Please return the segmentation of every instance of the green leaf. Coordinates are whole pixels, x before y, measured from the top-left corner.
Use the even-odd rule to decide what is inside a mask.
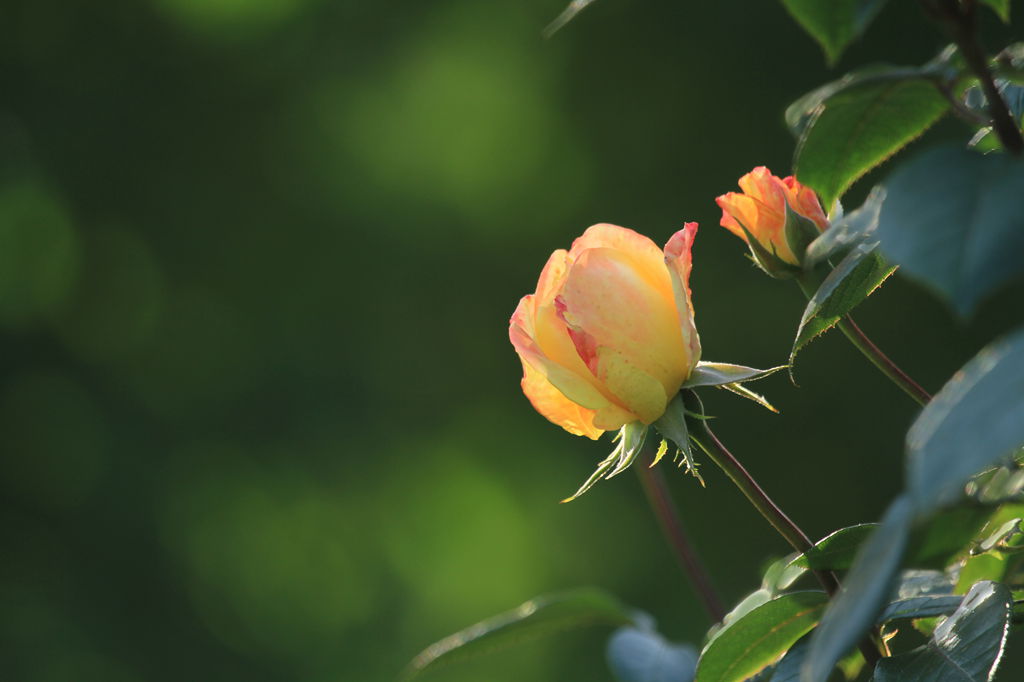
[[[1002,20],[1005,24],[1010,22],[1010,0],[981,0],[982,3],[991,7]]]
[[[607,645],[606,654],[610,668],[619,682],[692,682],[699,654],[694,647],[686,644],[675,644],[666,640],[651,627],[624,626],[613,633]]]
[[[766,370],[762,370],[735,364],[699,361],[681,388],[692,388],[706,386],[721,386],[725,384],[759,380],[783,369],[784,366],[774,367]]]
[[[884,188],[877,186],[872,190],[862,206],[839,219],[809,245],[805,255],[805,267],[811,269],[827,259],[865,241],[871,236],[877,227],[878,217],[885,194]]]
[[[955,595],[939,595],[937,596],[924,596],[898,600],[889,604],[878,618],[877,623],[881,624],[893,620],[923,618],[950,615],[960,606],[963,597]]]
[[[959,315],[967,316],[982,298],[1015,276],[1024,273],[1024,213],[1020,209],[1020,199],[1024,192],[1024,161],[1008,155],[983,155],[955,146],[945,146],[929,150],[903,166],[886,182],[887,195],[880,214],[877,234],[886,257],[903,268],[904,272],[925,284],[950,302]]]
[[[966,551],[996,511],[991,507],[982,506],[972,501],[944,509],[929,517],[927,521],[915,527],[908,545],[907,554],[911,565],[921,568],[945,568],[953,557]]]
[[[829,606],[820,624],[812,635],[810,649],[802,667],[802,680],[825,680],[836,664],[862,637],[876,620],[894,586],[913,515],[913,509],[906,496],[900,496],[890,505],[881,524],[862,547],[844,581],[844,589]]]
[[[791,565],[813,570],[844,570],[850,567],[859,548],[878,527],[879,524],[867,523],[847,527],[836,531],[817,542],[811,550],[799,556],[792,561]]]
[[[842,53],[846,46],[861,35],[885,3],[885,0],[830,0],[826,2],[819,0],[782,0],[783,4],[794,18],[822,47],[830,64],[834,63]]]
[[[1004,648],[1011,614],[1012,596],[1007,588],[997,583],[983,581],[974,585],[964,598],[960,607],[947,619],[938,625],[927,644],[904,654],[881,659],[876,667],[874,682],[914,681],[941,682],[987,682],[992,679]]]
[[[852,183],[920,135],[943,115],[950,105],[931,82],[916,78],[876,80],[843,89],[823,101],[818,107],[799,139],[794,161],[797,180],[817,191],[823,206],[829,206],[846,191]]]
[[[803,95],[788,106],[784,114],[785,123],[793,135],[799,138],[805,130],[825,101],[843,91],[867,85],[908,80],[929,80],[941,75],[943,64],[939,63],[934,65],[930,64],[923,67],[899,67],[887,65],[877,65],[864,67],[848,73],[836,80],[820,86]]]
[[[887,279],[895,269],[880,256],[877,249],[878,242],[857,244],[830,273],[811,297],[802,316],[790,355],[790,365],[794,362],[798,352],[811,341],[835,325],[844,316],[865,299]]]
[[[593,625],[621,626],[634,622],[631,613],[619,600],[605,591],[594,588],[579,588],[573,590],[542,596],[528,601],[516,608],[480,622],[434,643],[416,656],[403,673],[403,679],[408,680],[425,671],[506,648],[520,642],[570,629]]]
[[[906,443],[908,468],[907,485],[917,513],[922,515],[956,499],[971,476],[1009,457],[1024,444],[1024,329],[987,346],[958,372],[923,410],[907,433]]]
[[[828,601],[828,597],[824,592],[807,591],[785,594],[758,606],[723,630],[707,645],[701,655],[697,670],[696,682],[740,682],[757,673],[780,658],[793,644],[816,625]]]
[[[1003,581],[1008,568],[1008,557],[1000,554],[990,553],[968,557],[959,568],[955,592],[963,594],[968,591],[972,585],[980,581]]]

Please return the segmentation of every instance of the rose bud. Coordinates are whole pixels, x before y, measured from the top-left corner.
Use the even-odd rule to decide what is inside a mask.
[[[775,176],[765,167],[758,167],[738,180],[742,193],[730,192],[717,198],[716,202],[723,212],[720,224],[746,241],[756,262],[771,276],[786,277],[798,275],[808,243],[828,227],[829,223],[816,195],[811,189],[801,184],[792,176],[781,179]]]
[[[603,433],[638,421],[648,425],[660,418],[700,358],[700,343],[694,323],[688,280],[691,268],[691,248],[698,224],[688,223],[667,242],[664,253],[654,242],[632,230],[609,224],[593,225],[568,250],[555,250],[542,271],[535,293],[522,298],[510,322],[510,338],[523,364],[522,389],[537,411],[571,433],[596,439]]]

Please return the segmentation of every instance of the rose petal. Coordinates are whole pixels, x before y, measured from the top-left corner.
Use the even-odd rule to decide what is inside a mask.
[[[675,233],[666,244],[664,256],[672,281],[675,300],[683,339],[690,352],[687,375],[699,361],[701,350],[699,336],[695,327],[691,291],[689,284],[689,279],[692,267],[692,247],[699,225],[694,222],[684,223],[684,228]]]
[[[524,360],[522,363],[523,367],[522,389],[533,406],[541,415],[574,435],[583,435],[595,440],[606,430],[594,426],[595,411],[584,408],[569,400],[540,373]]]
[[[594,423],[600,428],[608,430],[636,420],[636,416],[622,406],[586,367],[576,354],[563,321],[556,316],[551,306],[542,307],[537,313],[541,316],[539,325],[532,314],[535,310],[535,295],[529,295],[522,299],[511,319],[509,333],[511,341],[521,359],[546,380],[568,400],[584,408],[595,412]],[[570,362],[567,366],[558,361],[562,355]],[[537,341],[542,338],[547,340],[547,346]],[[549,355],[548,350],[554,351],[555,356]]]
[[[636,409],[644,409],[630,396],[623,395],[607,382],[601,370],[602,350],[614,349],[633,367],[659,382],[664,394],[674,394],[689,372],[689,351],[684,343],[670,277],[662,256],[658,259],[656,273],[640,271],[628,254],[608,248],[592,248],[582,252],[572,265],[560,295],[562,318],[570,328],[587,337],[586,345],[597,350],[597,380],[611,391],[621,404],[642,418]],[[655,287],[650,284],[650,280],[664,280],[668,287]]]

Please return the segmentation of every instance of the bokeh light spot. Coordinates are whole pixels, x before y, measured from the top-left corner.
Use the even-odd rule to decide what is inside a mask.
[[[67,295],[75,277],[78,258],[78,246],[75,232],[67,212],[56,197],[36,184],[18,184],[0,190],[0,323],[10,327],[21,328],[50,315]]]
[[[178,454],[182,471],[169,490],[164,504],[163,523],[170,546],[188,572],[195,608],[215,634],[232,646],[244,650],[267,650],[283,657],[329,650],[347,629],[367,618],[375,598],[375,580],[352,529],[359,514],[346,507],[339,493],[292,470],[279,467],[265,469],[229,447],[209,443]]]

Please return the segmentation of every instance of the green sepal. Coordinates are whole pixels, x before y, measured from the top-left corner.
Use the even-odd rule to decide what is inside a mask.
[[[811,220],[801,215],[792,209],[787,201],[785,207],[785,221],[783,231],[787,244],[799,263],[804,263],[805,254],[810,244],[822,234],[821,229]]]
[[[763,370],[735,364],[699,361],[691,372],[690,376],[682,384],[682,389],[710,386],[718,387],[728,384],[759,380],[786,368],[786,366],[779,366]]]
[[[752,258],[757,265],[768,275],[778,279],[790,279],[798,276],[802,269],[779,258],[774,252],[774,249],[770,252],[765,248],[741,221],[737,219],[736,221],[745,234]]]
[[[611,454],[599,463],[594,472],[578,489],[575,493],[561,502],[566,503],[576,499],[593,487],[601,478],[610,479],[628,468],[636,459],[641,451],[647,436],[648,427],[640,422],[633,422],[622,427],[613,441],[616,445]]]
[[[778,414],[779,410],[772,405],[765,397],[749,389],[743,383],[732,383],[724,384],[720,387],[755,403],[774,413]]]
[[[699,466],[693,457],[692,445],[686,420],[689,413],[685,407],[683,401],[682,394],[677,394],[669,403],[663,416],[652,424],[664,438],[675,445],[682,460],[679,465],[685,465],[687,473],[694,476],[702,486],[706,485],[698,470]]]

